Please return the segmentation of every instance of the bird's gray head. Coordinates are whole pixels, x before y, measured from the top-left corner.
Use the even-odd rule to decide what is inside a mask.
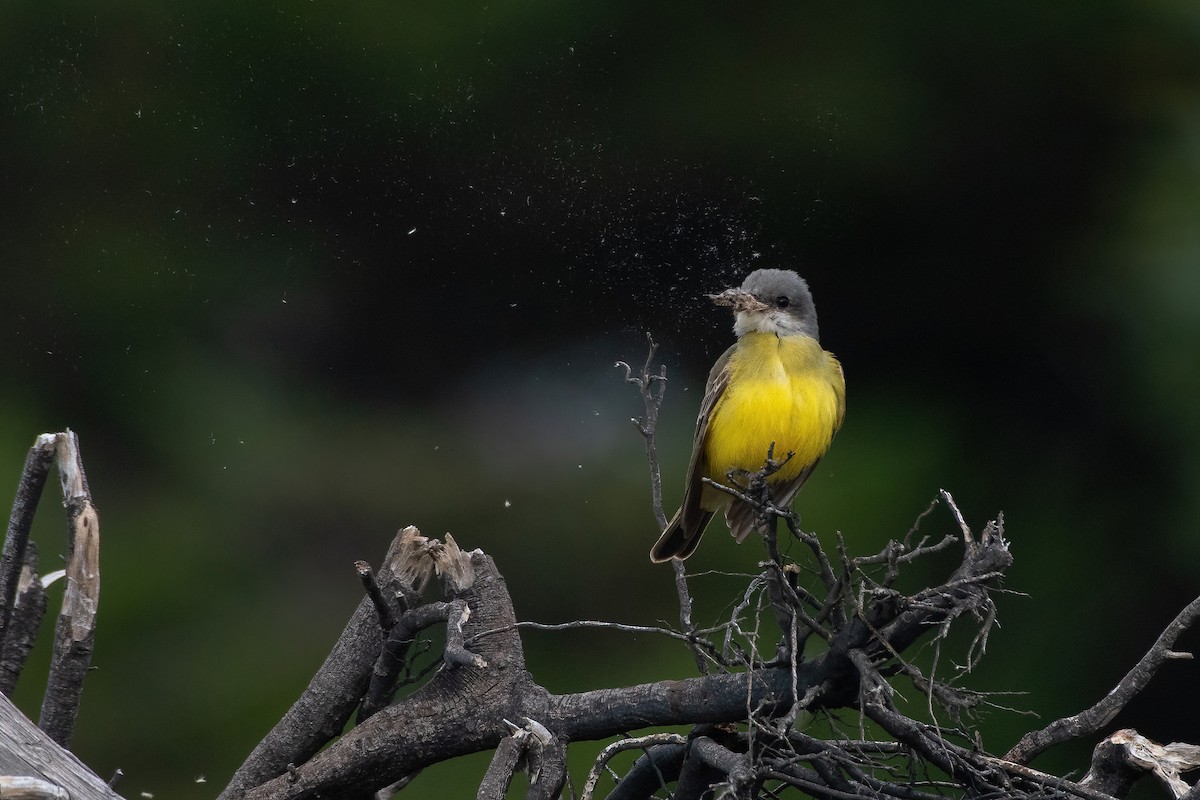
[[[736,315],[734,330],[738,336],[751,332],[774,333],[778,335],[805,335],[818,339],[817,317],[814,304],[806,282],[796,272],[779,269],[759,269],[747,276],[740,288],[730,289],[710,297],[716,304],[732,306]]]

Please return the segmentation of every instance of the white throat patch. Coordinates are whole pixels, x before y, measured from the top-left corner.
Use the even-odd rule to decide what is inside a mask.
[[[754,332],[771,333],[779,336],[803,334],[811,335],[810,331],[798,318],[780,309],[771,309],[766,311],[741,311],[736,314],[734,329],[735,333],[739,337],[746,333]]]

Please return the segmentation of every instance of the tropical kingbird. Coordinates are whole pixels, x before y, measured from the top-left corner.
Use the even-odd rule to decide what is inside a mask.
[[[649,553],[654,563],[691,556],[715,512],[723,509],[733,537],[740,543],[755,529],[755,507],[705,483],[704,478],[727,485],[731,478],[762,470],[773,445],[774,459],[787,462],[766,479],[773,504],[781,508],[788,507],[831,443],[843,421],[845,409],[845,382],[839,360],[819,345],[816,310],[806,282],[793,271],[762,268],[748,275],[741,286],[709,297],[716,303],[734,308],[736,341],[716,362],[709,374],[698,418],[682,505]]]

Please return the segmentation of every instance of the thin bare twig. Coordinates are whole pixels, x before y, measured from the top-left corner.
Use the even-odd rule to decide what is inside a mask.
[[[360,560],[355,562],[354,566],[366,593],[374,605],[381,629],[389,632],[396,624],[395,614],[383,595],[373,570],[368,562]]]
[[[643,401],[645,416],[631,421],[643,437],[650,474],[652,509],[660,531],[665,530],[668,521],[663,504],[661,472],[656,436],[658,417],[665,394],[667,381],[665,365],[660,365],[658,373],[652,373],[654,358],[659,348],[651,333],[647,332],[648,352],[640,372],[635,375],[631,366],[623,361],[616,362],[615,366],[623,369],[625,382],[637,386]],[[674,571],[675,585],[680,607],[680,623],[683,630],[690,634],[694,633],[695,627],[692,616],[693,603],[687,583],[686,568],[681,560],[673,559],[671,563]],[[707,674],[708,664],[701,652],[693,646],[693,656],[700,674]]]
[[[654,745],[671,744],[683,745],[687,742],[686,738],[678,734],[670,733],[658,733],[636,738],[622,739],[612,743],[603,748],[592,765],[580,796],[580,800],[591,800],[601,775],[609,761],[619,753],[634,749],[647,749]]]
[[[543,623],[527,621],[517,622],[502,628],[480,631],[465,641],[465,645],[470,645],[485,637],[504,633],[519,628],[546,631],[559,631],[581,629],[595,629],[614,630],[627,633],[648,633],[662,635],[687,643],[689,646],[702,648],[707,653],[707,657],[720,666],[726,666],[727,662],[719,655],[718,648],[700,636],[720,630],[723,626],[690,633],[683,633],[663,627],[633,625],[606,621],[586,620],[577,620],[564,623]]]
[[[651,484],[652,509],[661,531],[666,528],[667,520],[662,498],[661,469],[657,451],[656,434],[658,416],[665,394],[667,379],[665,365],[660,365],[658,374],[652,373],[653,363],[658,347],[651,334],[647,332],[648,352],[640,373],[634,375],[632,366],[623,361],[617,361],[614,366],[624,369],[624,382],[637,386],[643,401],[645,412],[644,418],[630,420],[643,437],[650,471]]]

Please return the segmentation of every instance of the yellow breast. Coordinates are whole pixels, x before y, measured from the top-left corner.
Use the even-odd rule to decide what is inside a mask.
[[[729,384],[711,414],[705,445],[705,475],[723,483],[730,468],[754,472],[762,467],[772,441],[777,460],[793,451],[794,457],[770,479],[772,483],[788,482],[826,453],[844,415],[845,386],[839,363],[811,337],[752,332],[742,335],[729,360]]]

